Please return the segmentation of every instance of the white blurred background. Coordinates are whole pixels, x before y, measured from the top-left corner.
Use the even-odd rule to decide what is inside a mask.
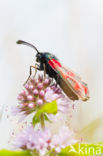
[[[52,53],[56,55],[60,59],[62,63],[69,67],[81,75],[81,76],[88,84],[90,92],[90,100],[87,102],[79,102],[79,104],[76,104],[76,109],[74,115],[74,124],[77,129],[81,129],[90,123],[97,118],[102,117],[103,111],[103,101],[102,103],[103,95],[103,0],[41,0],[7,0],[0,0],[0,108],[17,104],[17,94],[21,91],[22,85],[28,77],[29,71],[29,66],[35,64],[35,51],[29,47],[16,45],[16,40],[21,39],[27,41],[34,44],[40,51],[47,51]],[[5,148],[9,146],[7,142],[12,126],[10,122],[7,118],[6,112],[4,112],[3,116],[0,122],[0,148]],[[102,141],[103,137],[103,129],[100,125],[98,131],[93,139],[96,141]]]

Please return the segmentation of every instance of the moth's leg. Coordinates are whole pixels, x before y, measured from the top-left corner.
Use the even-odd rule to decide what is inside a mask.
[[[46,65],[43,63],[44,75],[44,80],[46,77]]]
[[[52,77],[51,81],[53,84],[53,80],[54,80]]]
[[[57,74],[56,84],[56,88],[59,83],[59,80],[60,76],[58,75]]]
[[[35,67],[35,73],[33,77],[34,79],[35,77],[38,69],[39,71],[40,69],[40,67],[36,62]]]
[[[40,70],[40,68],[35,66],[30,66],[30,70],[29,73],[30,71],[28,78],[24,84],[25,85],[28,81],[29,80],[32,73],[32,68],[37,69],[35,70]]]

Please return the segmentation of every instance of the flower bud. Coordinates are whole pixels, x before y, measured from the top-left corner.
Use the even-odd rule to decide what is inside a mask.
[[[26,103],[22,103],[20,104],[24,106],[22,107],[25,107],[29,105]]]
[[[35,90],[33,92],[35,96],[36,94],[36,97],[39,93],[37,89],[33,89]]]
[[[29,87],[30,90],[34,89],[34,87],[35,86],[31,85]]]
[[[49,84],[50,80],[46,78],[44,81],[44,84],[47,85]]]
[[[29,85],[27,84],[25,84],[25,88],[28,89],[29,89]]]
[[[43,104],[43,100],[42,99],[38,99],[37,102],[38,105],[42,105]]]
[[[36,105],[33,103],[29,103],[28,106],[30,108],[34,108]]]
[[[47,92],[51,90],[51,89],[52,88],[48,87],[44,90]]]
[[[37,86],[38,89],[42,89],[43,88],[43,84],[41,83],[40,82]]]
[[[38,79],[35,81],[36,85],[40,82],[39,81]]]
[[[27,98],[27,100],[32,101],[34,100],[34,97],[32,95],[28,95]]]
[[[39,94],[42,98],[43,97],[45,93],[44,90],[41,90]]]
[[[19,100],[21,100],[22,98],[19,94],[17,98]]]
[[[42,82],[43,80],[43,76],[39,76],[38,80],[39,78],[39,82]]]
[[[24,91],[25,90],[21,91],[20,95],[25,95],[27,93]]]

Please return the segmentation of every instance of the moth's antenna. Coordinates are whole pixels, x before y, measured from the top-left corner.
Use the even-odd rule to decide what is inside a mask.
[[[22,40],[19,40],[15,43],[19,44],[23,44],[33,48],[38,52],[36,53],[40,53],[37,48],[33,45],[29,43]]]

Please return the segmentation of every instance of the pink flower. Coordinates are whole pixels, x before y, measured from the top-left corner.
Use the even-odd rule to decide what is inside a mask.
[[[72,110],[73,108],[73,103],[65,94],[62,98],[58,98],[57,101],[58,107],[58,111],[65,113],[66,113]]]
[[[65,127],[65,126],[60,129],[58,134],[52,135],[51,131],[47,128],[46,128],[43,130],[37,129],[36,132],[32,126],[31,126],[29,127],[18,135],[15,141],[15,146],[18,148],[32,150],[36,150],[40,152],[41,151],[46,151],[44,150],[48,151],[48,149],[53,149],[53,148],[58,152],[60,152],[61,148],[63,148],[67,146],[75,143],[79,141],[75,139],[75,133],[72,131],[67,128],[69,127]]]
[[[39,76],[38,78],[30,79],[26,85],[25,86],[25,90],[24,90],[19,94],[18,99],[20,104],[17,107],[18,113],[21,112],[22,112],[26,115],[27,115],[35,111],[36,111],[36,109],[42,105],[43,105],[48,102],[53,102],[51,101],[56,100],[57,102],[58,107],[58,111],[60,111],[64,113],[68,112],[68,111],[72,105],[72,102],[55,83],[54,85],[50,78],[43,78],[43,76]]]
[[[14,145],[18,148],[24,149],[35,150],[35,149],[39,151],[45,149],[46,147],[47,149],[50,143],[51,135],[51,134],[50,130],[46,128],[43,130],[39,130],[39,129],[35,131],[33,127],[31,126],[29,127],[20,134],[18,135],[15,141],[15,144]]]
[[[68,112],[69,109],[71,109],[73,104],[71,100],[64,94],[63,93],[60,88],[55,85],[50,86],[52,87],[47,87],[45,95],[45,100],[48,102],[53,102],[51,101],[56,100],[58,105],[58,111],[65,113]]]
[[[45,96],[46,97],[44,97],[46,102],[52,102],[52,101],[57,99],[59,96],[59,95],[54,93],[54,92],[50,87],[50,89],[46,91]]]
[[[53,136],[51,142],[50,146],[53,148],[57,149],[57,152],[60,152],[61,148],[63,148],[70,145],[77,143],[78,141],[79,140],[75,139],[75,133],[68,128],[69,127],[64,126],[60,128],[62,129],[59,130],[59,133]]]

